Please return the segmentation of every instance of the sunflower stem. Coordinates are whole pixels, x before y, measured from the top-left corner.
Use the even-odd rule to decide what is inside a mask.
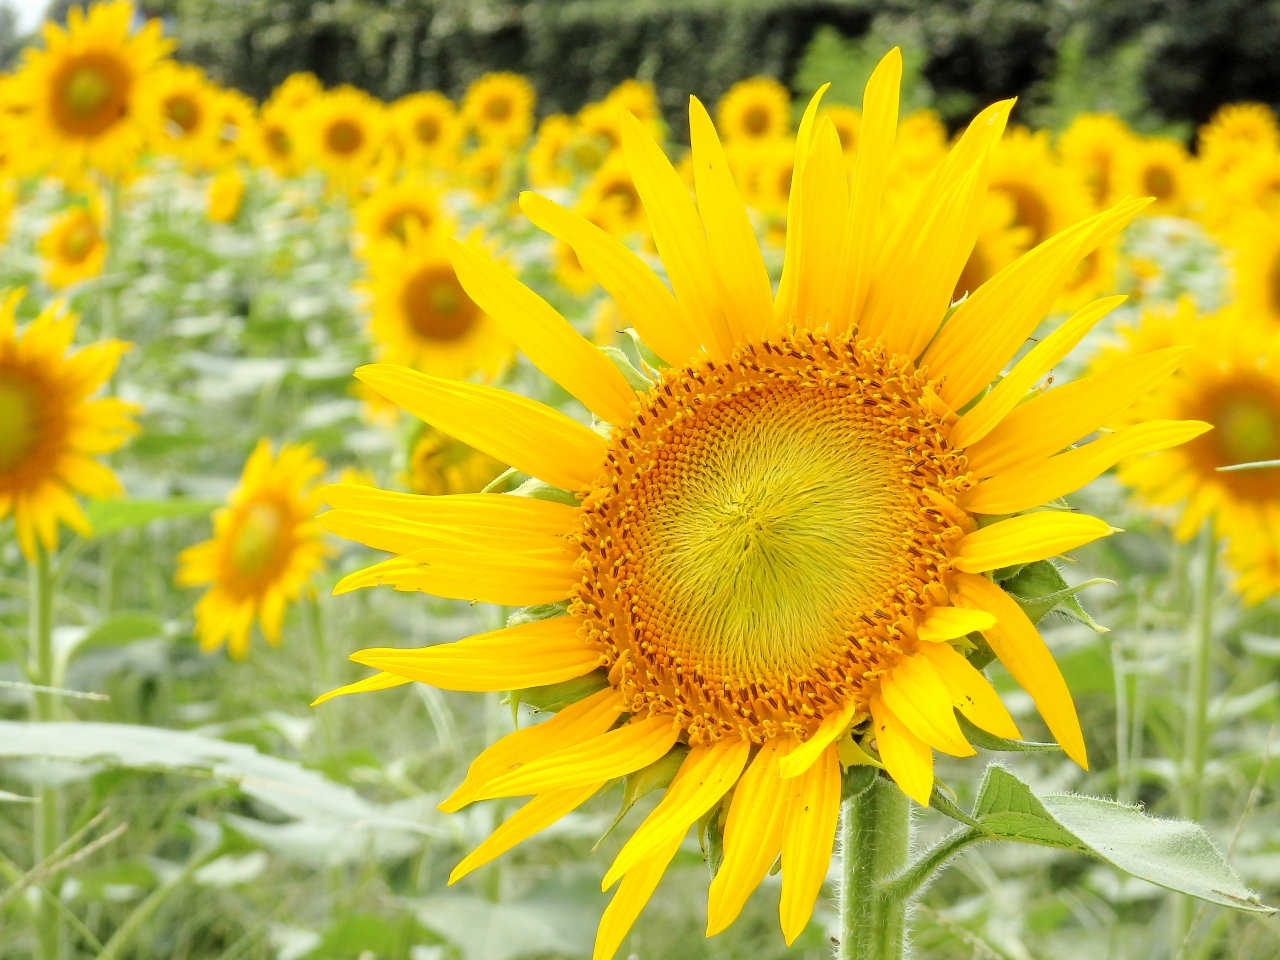
[[[887,778],[879,776],[867,790],[843,800],[839,827],[842,856],[842,886],[840,900],[840,938],[837,960],[901,960],[906,945],[906,897],[895,887],[886,888],[886,882],[899,875],[907,864],[910,845],[910,810],[908,798]]]
[[[54,583],[49,556],[42,546],[38,545],[35,559],[30,564],[30,584],[28,674],[34,684],[45,687],[55,686],[55,660],[53,646],[53,618]],[[49,857],[58,846],[61,832],[61,796],[58,788],[46,786],[40,789],[39,800],[33,811],[32,838],[32,863],[39,864]],[[49,898],[57,895],[59,885],[57,877],[50,877],[46,885],[47,891],[38,902],[34,914],[41,960],[56,960],[60,957],[62,934],[58,904]],[[57,694],[43,690],[33,692],[35,719],[40,722],[51,722],[60,719],[61,701]]]

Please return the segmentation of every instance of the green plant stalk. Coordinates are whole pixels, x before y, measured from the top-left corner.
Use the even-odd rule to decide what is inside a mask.
[[[28,675],[35,684],[54,687],[53,613],[54,584],[49,557],[43,548],[37,545],[37,555],[30,565],[30,583]],[[61,829],[60,816],[61,797],[59,789],[47,786],[41,788],[33,813],[32,838],[32,862],[38,864],[51,855],[59,845]],[[50,897],[57,895],[58,883],[56,876],[47,883],[52,892],[40,898],[34,916],[41,960],[58,960],[61,951],[62,931],[57,905]],[[60,700],[56,694],[41,691],[33,694],[35,721],[52,722],[60,719]]]
[[[908,798],[889,780],[880,775],[866,791],[843,800],[839,827],[842,853],[842,887],[840,897],[840,941],[837,954],[838,960],[902,960],[906,943],[906,899],[892,886],[886,888],[885,883],[900,874],[907,863],[910,845],[910,810]]]
[[[1187,690],[1187,710],[1184,734],[1179,814],[1185,819],[1198,821],[1203,814],[1205,794],[1204,780],[1209,736],[1208,712],[1213,634],[1213,614],[1218,542],[1210,520],[1201,535],[1203,553],[1199,601]],[[1180,950],[1191,929],[1195,913],[1195,901],[1184,896],[1178,898],[1174,928],[1174,951]]]

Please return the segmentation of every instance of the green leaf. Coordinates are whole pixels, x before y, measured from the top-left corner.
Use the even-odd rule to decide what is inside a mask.
[[[1075,795],[1035,795],[1029,786],[1001,766],[988,766],[973,813],[973,821],[992,838],[1048,846],[1087,854],[1148,882],[1220,905],[1256,912],[1275,912],[1242,883],[1201,826],[1187,821],[1155,819],[1139,808],[1100,798]]]
[[[581,677],[545,686],[511,691],[508,700],[513,710],[520,704],[526,704],[537,712],[556,712],[563,708],[605,688],[609,685],[607,673],[602,670],[596,670]]]
[[[634,328],[626,328],[624,332],[631,338],[641,362],[652,370],[658,372],[671,366],[660,358],[643,340]]]
[[[1002,582],[1003,587],[1019,605],[1033,623],[1037,623],[1051,612],[1056,610],[1100,633],[1108,631],[1092,619],[1079,603],[1075,595],[1090,586],[1114,582],[1103,578],[1095,578],[1075,586],[1069,585],[1055,565],[1049,559],[1026,565]]]
[[[508,494],[562,503],[575,507],[580,505],[580,501],[574,493],[550,485],[540,480],[530,478]]]
[[[615,346],[602,346],[598,347],[614,364],[623,374],[629,385],[639,393],[646,394],[653,388],[653,382],[645,374],[634,366],[624,352]]]
[[[638,800],[657,790],[662,789],[670,785],[689,751],[688,745],[677,744],[666,755],[643,768],[626,776],[623,796],[619,812],[595,845],[594,850],[603,842],[622,820]]]
[[[510,615],[507,621],[507,626],[511,627],[552,618],[559,616],[566,615],[568,611],[569,600],[523,607],[518,609]]]
[[[519,956],[545,955],[579,957],[590,953],[590,933],[594,924],[575,924],[573,915],[562,909],[549,909],[549,903],[540,900],[497,903],[472,895],[443,894],[418,902],[414,913],[418,922],[453,944],[464,960],[507,960]]]
[[[77,646],[77,650],[124,645],[129,643],[164,635],[164,624],[160,619],[151,614],[139,611],[121,611],[110,615],[91,628]]]
[[[128,500],[120,499],[91,501],[86,506],[85,511],[93,528],[95,537],[105,536],[126,529],[142,526],[158,520],[208,516],[222,504],[217,501],[186,499],[152,500]]]
[[[956,710],[955,715],[963,733],[972,745],[987,750],[1001,752],[1023,752],[1027,753],[1048,752],[1061,752],[1061,747],[1056,743],[1015,740],[999,737],[976,726]]]

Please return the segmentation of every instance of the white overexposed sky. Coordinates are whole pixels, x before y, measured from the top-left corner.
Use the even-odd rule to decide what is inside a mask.
[[[41,21],[50,0],[0,0],[17,14],[17,25],[20,33],[31,32]]]

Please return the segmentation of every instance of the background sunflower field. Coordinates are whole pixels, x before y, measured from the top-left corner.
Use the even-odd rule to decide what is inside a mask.
[[[336,480],[428,495],[503,490],[517,483],[503,464],[405,415],[350,376],[370,360],[403,364],[436,376],[495,384],[586,420],[586,409],[529,363],[458,281],[445,248],[450,236],[501,262],[610,355],[640,367],[649,358],[569,245],[535,229],[518,207],[522,189],[546,194],[647,258],[655,246],[639,193],[620,155],[622,116],[635,115],[692,184],[685,109],[691,92],[708,104],[776,283],[781,271],[798,113],[820,84],[850,172],[857,157],[862,86],[885,50],[903,47],[902,116],[884,202],[903,206],[977,108],[1004,95],[1022,98],[990,164],[990,192],[975,248],[953,295],[960,299],[1046,238],[1131,195],[1155,199],[1125,232],[1087,257],[1052,312],[1057,319],[1111,292],[1128,296],[1054,375],[1100,375],[1133,352],[1193,343],[1190,360],[1135,416],[1210,420],[1212,437],[1105,474],[1070,500],[1125,531],[1080,549],[1060,566],[1011,574],[1043,606],[1041,628],[1076,700],[1092,761],[1086,773],[1054,749],[992,755],[1036,788],[1097,794],[1202,822],[1241,878],[1271,904],[1280,890],[1280,473],[1218,469],[1280,458],[1280,14],[1253,3],[960,3],[428,2],[159,0],[134,7],[118,0],[84,10],[55,2],[40,32],[0,11],[0,516],[0,956],[292,960],[494,960],[587,957],[603,906],[598,865],[622,845],[612,830],[621,792],[606,793],[452,887],[449,872],[512,808],[498,799],[448,817],[437,810],[478,752],[544,704],[409,685],[311,706],[316,697],[368,674],[345,658],[363,646],[422,646],[499,628],[511,610],[380,589],[332,597],[338,580],[383,556],[322,531],[318,487]],[[935,959],[1280,957],[1280,919],[1192,903],[1076,852],[1008,845],[968,849],[915,907],[914,955]],[[778,879],[768,878],[730,930],[704,941],[705,857],[691,837],[618,955],[645,958],[829,957],[835,917],[829,884],[805,932],[788,948],[775,923]],[[1030,742],[1049,739],[1031,700],[997,664],[989,673]],[[941,758],[937,774],[967,806],[978,787],[964,766]],[[949,824],[937,811],[916,811],[922,838],[942,837]]]

